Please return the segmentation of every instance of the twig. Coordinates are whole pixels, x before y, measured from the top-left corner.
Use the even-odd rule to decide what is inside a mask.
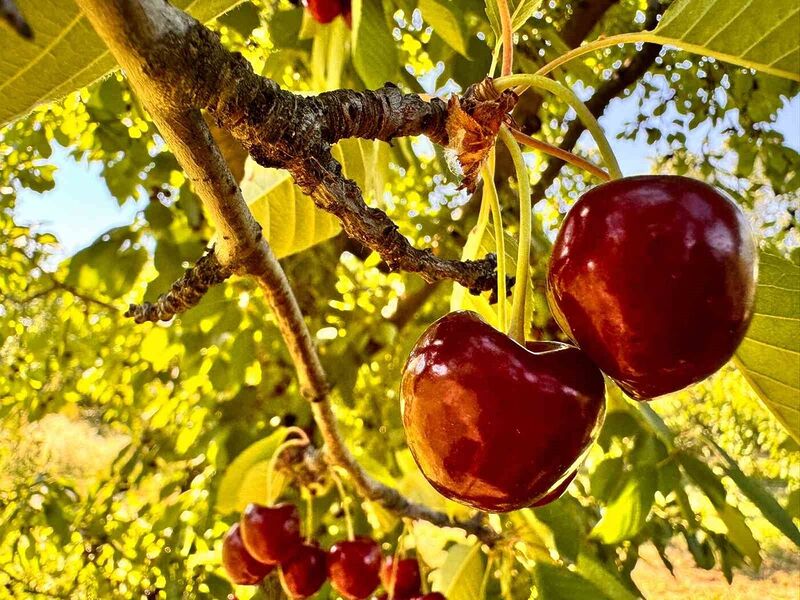
[[[13,0],[0,0],[0,14],[21,37],[32,40],[34,36],[32,29],[20,11]]]
[[[500,16],[502,35],[502,61],[501,76],[512,75],[513,55],[513,38],[512,23],[508,0],[496,0]]]
[[[220,264],[212,249],[207,254],[200,258],[194,266],[186,270],[183,276],[171,285],[171,289],[162,295],[153,303],[131,304],[124,316],[133,318],[136,323],[163,321],[168,321],[177,314],[197,305],[210,287],[227,279],[232,273],[230,269]]]

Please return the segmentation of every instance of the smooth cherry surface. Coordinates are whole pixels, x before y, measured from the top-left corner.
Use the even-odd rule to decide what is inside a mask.
[[[289,558],[292,554],[302,543],[300,531],[300,518],[296,507],[292,504],[284,503],[268,507],[250,502],[245,509],[240,520],[242,538],[249,553],[261,562],[269,564],[277,564]]]
[[[548,272],[548,301],[558,323],[604,372],[614,378],[631,397],[642,400],[676,391],[710,376],[730,359],[745,333],[753,311],[757,257],[755,242],[745,216],[732,201],[707,184],[680,176],[644,176],[625,178],[601,185],[586,192],[568,212],[555,243]]]
[[[395,568],[394,558],[390,556],[385,559],[380,571],[380,579],[383,586],[387,591],[394,590],[393,595],[396,599],[408,598],[421,593],[421,576],[418,561],[415,559],[402,559],[398,561]]]
[[[271,565],[264,564],[253,558],[245,548],[240,532],[240,527],[237,522],[229,530],[223,539],[222,552],[222,564],[231,582],[240,585],[255,585],[261,582],[275,567]]]
[[[322,24],[330,23],[335,17],[344,12],[343,2],[340,0],[307,0],[307,9],[315,20]]]
[[[448,314],[431,325],[415,345],[404,368],[401,386],[404,425],[408,445],[423,474],[439,492],[451,499],[491,512],[504,512],[529,506],[546,494],[573,469],[595,437],[604,413],[604,381],[601,373],[579,349],[556,342],[535,342],[532,352],[484,322],[475,312],[461,311]]]
[[[297,548],[289,559],[281,564],[281,569],[287,591],[291,593],[293,598],[306,598],[316,593],[322,586],[327,578],[327,572],[326,561],[327,553],[316,545],[308,544],[303,544]]]
[[[357,537],[353,540],[338,542],[331,547],[328,553],[328,574],[333,588],[340,594],[349,600],[359,600],[367,597],[378,587],[382,556],[380,547],[374,540],[364,537]]]

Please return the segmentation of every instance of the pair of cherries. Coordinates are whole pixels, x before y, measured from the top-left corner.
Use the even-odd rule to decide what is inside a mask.
[[[679,176],[647,176],[618,179],[584,193],[567,215],[554,245],[547,276],[548,303],[557,322],[578,347],[556,342],[528,342],[524,347],[470,312],[452,312],[431,325],[416,343],[403,370],[401,389],[404,425],[408,446],[425,477],[446,497],[493,513],[546,504],[558,498],[568,487],[584,454],[596,437],[605,411],[604,372],[635,400],[646,400],[682,389],[714,373],[730,359],[746,332],[753,310],[757,256],[755,242],[745,216],[731,200],[707,184]]]
[[[362,537],[335,543],[327,553],[316,544],[304,542],[301,536],[300,518],[296,506],[286,503],[268,506],[251,503],[246,508],[239,522],[232,526],[223,540],[222,563],[231,581],[240,585],[257,585],[276,568],[280,568],[283,582],[287,592],[294,598],[306,598],[316,593],[329,577],[334,589],[348,600],[358,600],[369,597],[381,582],[386,590],[393,590],[392,597],[396,600],[445,600],[440,594],[421,595],[421,582],[419,566],[415,559],[401,559],[396,562],[390,557],[384,561],[379,544],[370,538]]]

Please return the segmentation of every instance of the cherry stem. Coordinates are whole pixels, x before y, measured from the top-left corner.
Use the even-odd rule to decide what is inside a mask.
[[[513,52],[513,36],[511,14],[507,0],[496,0],[500,18],[502,34],[502,59],[501,76],[507,76],[512,74]]]
[[[491,571],[493,566],[494,558],[494,554],[490,552],[487,562],[487,564],[481,584],[478,598],[481,600],[485,600],[488,586],[488,582],[491,575]]]
[[[511,132],[515,139],[521,144],[539,151],[547,155],[555,157],[590,173],[603,181],[609,181],[611,177],[608,172],[597,166],[585,159],[573,153],[538,139],[532,137],[512,127]]]
[[[498,304],[497,308],[498,330],[506,331],[507,326],[506,314],[507,292],[506,288],[505,249],[505,242],[500,205],[494,179],[495,167],[495,151],[493,147],[482,168],[483,190],[482,207],[487,204],[491,212],[494,229],[495,247],[497,258],[497,290]]]
[[[330,472],[332,478],[337,488],[340,499],[345,516],[345,520],[347,532],[348,540],[352,542],[355,538],[349,506],[348,497],[346,497],[343,485],[339,476],[335,471],[336,467],[333,467]]]
[[[519,243],[516,270],[516,278],[513,295],[511,320],[508,335],[524,346],[525,342],[525,314],[526,298],[528,286],[531,237],[531,214],[532,210],[530,181],[522,153],[519,146],[508,128],[504,124],[500,129],[499,136],[510,152],[515,169],[518,182],[519,202]]]
[[[594,138],[606,166],[612,179],[617,179],[622,177],[621,169],[610,145],[597,120],[588,108],[571,89],[559,82],[540,75],[522,74],[499,78],[494,82],[495,88],[499,91],[520,86],[528,86],[547,91],[555,95],[574,109],[578,117]]]
[[[294,433],[300,437],[298,438],[284,441],[275,451],[269,461],[267,470],[266,497],[267,506],[271,506],[275,500],[273,496],[273,480],[277,461],[282,452],[291,447],[304,446],[308,446],[310,441],[305,431],[298,427],[293,426],[285,428],[285,437]]]
[[[389,593],[388,600],[394,600],[394,596],[397,580],[397,576],[399,569],[399,561],[404,552],[404,537],[408,527],[407,521],[403,520],[403,528],[398,538],[393,560],[392,568],[392,572],[390,576],[390,582],[388,592]]]
[[[312,540],[313,526],[314,521],[313,516],[313,498],[310,492],[306,489],[304,489],[303,492],[305,496],[306,502],[307,515],[306,520],[306,543],[311,543]]]

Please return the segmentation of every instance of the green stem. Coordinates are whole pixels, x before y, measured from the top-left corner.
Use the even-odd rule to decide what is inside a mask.
[[[510,152],[514,165],[518,182],[519,194],[519,244],[516,269],[516,280],[513,293],[511,321],[508,335],[524,346],[525,340],[525,314],[526,297],[528,286],[531,237],[531,189],[527,169],[520,148],[507,127],[503,124],[498,135]]]
[[[488,205],[491,212],[494,229],[495,247],[497,258],[497,290],[498,304],[497,309],[498,329],[505,332],[507,327],[506,312],[507,295],[506,284],[505,259],[505,243],[502,220],[501,209],[494,180],[495,164],[495,152],[493,148],[482,169],[483,189],[484,196],[482,205]]]
[[[487,591],[489,578],[490,578],[494,560],[494,554],[490,552],[488,559],[487,564],[481,584],[479,595],[479,600],[485,600]]]
[[[348,539],[350,542],[355,538],[351,515],[350,513],[348,499],[345,494],[342,482],[338,475],[335,472],[335,467],[333,467],[330,472],[338,491],[344,512]]]
[[[541,89],[554,94],[573,108],[581,121],[594,138],[606,166],[612,179],[622,178],[622,174],[618,162],[604,133],[595,117],[573,91],[559,82],[540,75],[521,74],[507,77],[502,77],[495,80],[495,87],[499,91],[519,86]]]
[[[266,500],[267,506],[271,506],[275,501],[273,485],[274,474],[278,459],[283,452],[290,447],[303,446],[309,445],[310,441],[306,433],[298,427],[288,427],[286,430],[286,436],[294,433],[300,436],[298,439],[293,439],[283,442],[275,451],[270,459],[267,469],[266,496]]]
[[[579,57],[602,49],[620,44],[633,43],[651,43],[663,45],[668,45],[681,50],[709,57],[722,61],[761,71],[770,74],[791,79],[795,81],[800,81],[800,74],[747,60],[737,56],[721,52],[696,44],[677,39],[662,36],[650,31],[644,31],[620,34],[595,40],[565,53],[539,69],[535,75],[544,75],[572,60]]]

